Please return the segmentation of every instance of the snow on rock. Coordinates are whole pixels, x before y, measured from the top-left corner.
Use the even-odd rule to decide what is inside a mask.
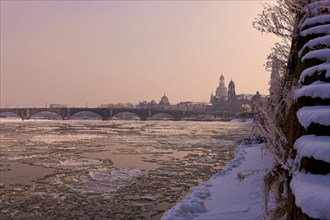
[[[330,11],[330,1],[328,0],[325,0],[321,1],[317,1],[310,3],[303,8],[307,15],[311,16],[315,16],[321,14],[325,11]]]
[[[262,190],[263,186],[263,177],[272,166],[273,162],[273,158],[269,152],[263,150],[263,145],[239,145],[236,158],[229,163],[223,170],[217,173],[207,181],[200,185],[191,189],[186,197],[174,207],[166,212],[162,218],[163,220],[208,219],[262,219],[264,211],[264,207]]]
[[[300,76],[299,83],[302,84],[307,76],[311,76],[315,74],[316,74],[320,75],[322,72],[326,72],[325,76],[326,78],[330,78],[330,62],[326,62],[328,63],[323,63],[306,69],[302,72]]]
[[[305,11],[314,9],[319,7],[323,7],[330,6],[330,1],[328,0],[324,0],[321,2],[322,1],[317,1],[310,3],[303,8]]]
[[[321,125],[330,126],[330,106],[304,106],[297,111],[297,117],[300,124],[306,129],[311,125],[312,122],[317,123]]]
[[[296,90],[295,89],[294,97],[297,99],[304,96],[309,97],[316,98],[329,99],[330,97],[330,83],[328,83],[320,81],[316,81],[312,83],[312,84],[304,86]]]
[[[290,186],[295,196],[295,202],[297,206],[301,208],[304,213],[313,218],[318,219],[330,219],[330,175],[318,175],[308,174],[296,172],[293,176]]]
[[[309,59],[316,59],[327,62],[330,62],[330,49],[326,48],[327,49],[321,49],[313,51],[308,52],[307,54],[302,57],[301,61],[304,62],[304,60]]]
[[[330,15],[326,14],[324,15],[322,15],[315,17],[305,19],[304,22],[302,22],[299,26],[300,30],[305,29],[306,27],[318,24],[324,24],[330,22]]]
[[[310,35],[317,34],[330,34],[330,24],[324,24],[326,25],[321,25],[310,28],[300,32],[300,34],[302,37],[306,37]]]
[[[330,136],[324,136],[308,135],[304,135],[297,139],[294,144],[294,147],[297,151],[297,157],[299,160],[304,157],[312,157],[315,159],[324,161],[330,163]]]
[[[299,57],[301,57],[302,52],[307,48],[314,49],[320,46],[320,45],[324,45],[325,46],[330,47],[330,35],[326,35],[326,36],[319,37],[308,41],[298,53]],[[329,16],[330,18],[330,15]]]

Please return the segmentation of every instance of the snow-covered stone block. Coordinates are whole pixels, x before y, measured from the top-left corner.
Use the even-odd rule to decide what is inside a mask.
[[[294,147],[297,151],[297,157],[299,160],[304,157],[312,158],[310,157],[312,157],[317,160],[321,160],[330,163],[330,136],[324,136],[308,135],[304,135],[297,139],[294,144]]]
[[[304,83],[305,79],[305,78],[309,76],[309,77],[315,75],[313,74],[318,74],[319,76],[322,72],[326,72],[325,75],[326,78],[330,78],[330,62],[326,63],[324,63],[317,65],[314,66],[306,69],[301,73],[299,81],[300,84]]]
[[[330,21],[330,16],[329,14],[325,14],[323,15],[322,15],[310,18],[305,19],[300,25],[299,23],[299,27],[301,31],[302,30],[309,26],[312,26],[318,24],[322,24],[329,23]]]
[[[306,37],[310,35],[317,34],[322,34],[326,35],[330,34],[330,24],[324,24],[326,25],[321,25],[310,28],[300,32],[300,34],[302,37]]]
[[[309,5],[304,6],[303,10],[308,11],[308,10],[312,10],[320,7],[325,7],[330,6],[330,1],[328,0],[325,0],[321,1],[317,1],[307,4]]]
[[[320,46],[330,47],[330,35],[326,35],[326,36],[319,37],[311,40],[306,43],[298,53],[299,57],[301,57],[301,55],[304,50],[308,48],[312,50],[315,49]],[[330,15],[329,16],[330,18]]]
[[[308,127],[313,123],[317,123],[321,125],[328,126],[330,126],[330,106],[304,106],[297,111],[297,117],[300,124],[307,130]]]
[[[328,62],[330,62],[330,49],[326,48],[325,49],[321,49],[313,51],[308,52],[307,54],[303,56],[301,60],[302,60],[303,63],[306,59],[317,59],[321,61]]]
[[[319,1],[316,1],[305,6],[303,9],[307,15],[311,17],[316,16],[322,14],[327,11],[330,11],[330,1],[328,0]]]
[[[295,99],[297,99],[301,97],[322,98],[320,99],[330,99],[330,83],[328,83],[320,81],[316,81],[309,85],[303,86],[295,91],[294,94]]]
[[[295,197],[295,204],[302,209],[302,212],[311,217],[317,219],[330,219],[330,174],[326,175],[318,175],[308,174],[299,172],[295,172],[293,176],[292,180],[290,184],[290,187]]]

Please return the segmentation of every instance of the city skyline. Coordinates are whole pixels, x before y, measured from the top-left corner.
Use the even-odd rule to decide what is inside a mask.
[[[272,35],[263,35],[252,27],[252,21],[262,9],[262,1],[219,1],[201,2],[197,1],[185,2],[155,2],[69,1],[49,1],[45,2],[33,1],[22,2],[10,1],[1,1],[1,107],[10,106],[44,106],[46,102],[82,106],[96,106],[109,103],[137,103],[141,101],[158,100],[165,92],[172,104],[182,101],[209,102],[210,94],[215,92],[221,73],[226,77],[226,85],[232,79],[236,85],[237,93],[254,94],[258,91],[263,94],[268,94],[269,73],[263,67],[266,57],[276,40]]]

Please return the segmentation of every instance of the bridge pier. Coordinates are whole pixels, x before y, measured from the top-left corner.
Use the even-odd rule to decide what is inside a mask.
[[[149,118],[144,116],[143,116],[141,117],[140,118],[141,121],[145,121]]]
[[[100,113],[102,120],[111,120],[112,118],[112,109],[102,109]]]

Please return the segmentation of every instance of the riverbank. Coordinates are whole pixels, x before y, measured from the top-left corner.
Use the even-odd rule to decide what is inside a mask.
[[[236,158],[229,163],[225,168],[214,175],[207,181],[200,185],[191,189],[184,199],[171,209],[166,212],[162,218],[163,220],[182,219],[228,219],[264,219],[265,207],[263,193],[263,179],[266,173],[271,169],[274,160],[270,152],[266,150],[263,144],[250,144],[248,145],[239,145]]]

